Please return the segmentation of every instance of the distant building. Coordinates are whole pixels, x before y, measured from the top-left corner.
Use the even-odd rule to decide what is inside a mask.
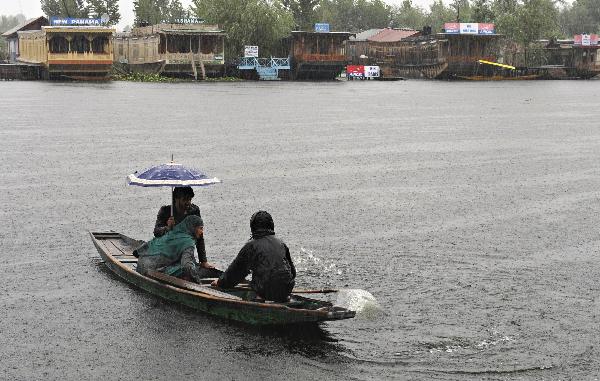
[[[224,71],[225,58],[224,53],[224,41],[227,34],[216,25],[210,25],[202,23],[184,23],[180,24],[160,24],[133,28],[130,33],[117,34],[114,39],[114,60],[126,70],[134,72],[153,73],[168,75],[201,78],[213,76],[221,76]]]
[[[34,18],[27,20],[14,28],[9,30],[2,34],[2,35],[6,40],[8,44],[9,62],[16,63],[19,56],[19,43],[18,32],[22,31],[33,30],[41,30],[41,27],[49,25],[48,19],[42,16],[40,17]]]

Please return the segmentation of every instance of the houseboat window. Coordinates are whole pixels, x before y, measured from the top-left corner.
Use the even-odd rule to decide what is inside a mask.
[[[86,37],[82,35],[75,35],[71,42],[71,52],[84,53],[89,52],[90,48],[90,44]]]
[[[166,36],[162,34],[160,34],[159,46],[158,48],[159,54],[165,54],[166,50]]]
[[[68,53],[69,49],[69,45],[68,42],[65,37],[61,36],[55,36],[50,39],[49,46],[49,48],[51,53]]]
[[[190,53],[190,36],[172,35],[167,36],[167,48],[169,53]]]
[[[217,40],[216,36],[202,36],[201,39],[201,52],[204,54],[209,54],[215,51],[216,44]]]
[[[108,45],[108,38],[105,36],[97,36],[93,39],[92,44],[92,51],[95,53],[106,53],[105,49]]]
[[[319,49],[318,53],[321,54],[327,54],[329,53],[330,41],[328,38],[323,38],[325,39],[319,39],[318,43],[319,47]]]
[[[124,52],[124,49],[123,42],[120,41],[118,44],[118,52],[119,56],[123,56]]]

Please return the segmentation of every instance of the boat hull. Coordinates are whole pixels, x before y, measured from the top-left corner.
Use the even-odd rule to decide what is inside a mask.
[[[291,308],[284,304],[274,303],[264,303],[244,300],[232,294],[232,299],[211,295],[209,286],[205,286],[205,292],[200,292],[165,283],[139,273],[134,268],[136,260],[132,253],[133,249],[143,241],[137,241],[117,233],[109,232],[107,233],[91,233],[92,240],[105,264],[111,271],[127,282],[150,293],[167,300],[181,304],[202,312],[227,319],[254,325],[278,325],[316,323],[327,320],[336,320],[350,318],[355,316],[355,312],[340,307],[326,306],[315,309]],[[314,306],[318,307],[319,300],[314,300]],[[196,289],[202,289],[202,285],[196,285]],[[307,298],[297,297],[303,300],[310,300]]]

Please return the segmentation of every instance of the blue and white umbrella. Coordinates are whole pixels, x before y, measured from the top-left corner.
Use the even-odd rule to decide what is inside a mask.
[[[201,171],[193,168],[189,168],[177,163],[171,162],[172,163],[161,164],[147,169],[140,173],[135,172],[127,177],[127,181],[128,185],[133,185],[145,187],[171,187],[172,193],[174,187],[178,187],[189,186],[193,187],[198,186],[206,186],[222,182],[216,177],[211,178]],[[173,197],[172,201],[171,216],[173,213]]]

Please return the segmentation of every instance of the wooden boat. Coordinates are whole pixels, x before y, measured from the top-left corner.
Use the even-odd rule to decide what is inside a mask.
[[[142,289],[165,299],[176,302],[206,313],[225,318],[255,325],[276,325],[317,323],[322,321],[347,319],[355,316],[355,312],[342,307],[335,306],[329,302],[301,296],[294,292],[288,303],[279,303],[268,301],[257,301],[255,293],[245,284],[232,289],[217,289],[210,286],[211,278],[204,279],[202,284],[195,283],[153,271],[146,276],[136,272],[137,259],[133,254],[133,250],[144,242],[135,240],[116,232],[90,232],[91,238],[107,267],[124,280]],[[335,290],[309,290],[304,293],[322,293],[335,292]]]

